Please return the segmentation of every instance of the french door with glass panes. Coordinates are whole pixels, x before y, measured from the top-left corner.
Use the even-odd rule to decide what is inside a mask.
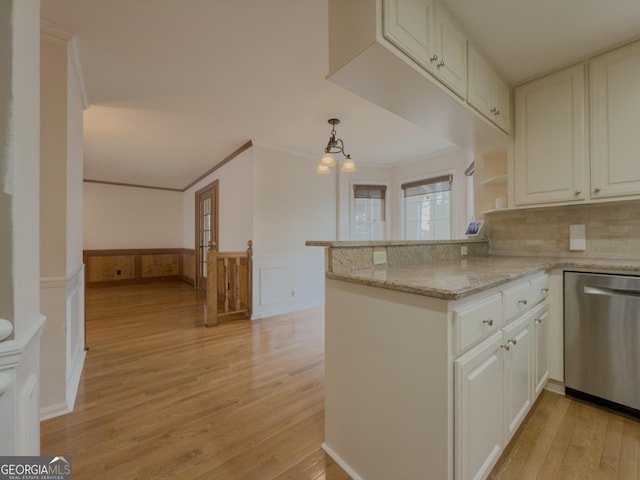
[[[219,250],[218,229],[218,180],[217,180],[196,192],[196,287],[202,290],[206,290],[207,268],[207,254],[210,242],[215,242],[216,249]]]

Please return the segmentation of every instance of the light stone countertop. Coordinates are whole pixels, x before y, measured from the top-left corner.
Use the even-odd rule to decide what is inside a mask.
[[[557,258],[520,256],[516,257],[504,256],[471,256],[466,259],[398,267],[379,267],[353,270],[347,273],[339,273],[327,272],[325,277],[333,279],[450,300],[456,300],[523,277],[541,271],[558,268],[567,270],[606,271],[640,274],[640,260],[620,260],[577,258]]]

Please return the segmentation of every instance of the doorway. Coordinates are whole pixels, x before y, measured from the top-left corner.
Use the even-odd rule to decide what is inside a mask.
[[[219,249],[218,223],[218,188],[219,180],[213,182],[195,193],[196,211],[196,249],[196,287],[201,290],[206,290],[207,270],[207,253],[210,241],[215,242],[216,248]]]

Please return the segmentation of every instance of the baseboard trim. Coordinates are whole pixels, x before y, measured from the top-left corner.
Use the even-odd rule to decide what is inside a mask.
[[[66,402],[62,402],[57,404],[48,406],[40,409],[40,422],[47,420],[64,415],[72,412],[68,408]]]
[[[76,361],[71,371],[71,377],[67,380],[66,397],[66,402],[68,410],[71,412],[73,411],[76,399],[80,381],[86,356],[86,350],[82,349],[76,356]]]
[[[365,480],[361,476],[356,473],[343,459],[324,442],[321,447],[347,474],[354,480]]]
[[[557,380],[549,379],[546,384],[544,388],[544,389],[556,394],[565,395],[565,383]]]

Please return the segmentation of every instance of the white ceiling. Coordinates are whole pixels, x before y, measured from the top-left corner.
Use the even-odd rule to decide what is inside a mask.
[[[247,141],[299,153],[308,158],[309,168],[313,170],[330,132],[327,118],[338,117],[343,122],[336,128],[348,151],[360,165],[391,165],[449,148],[453,145],[325,80],[328,69],[327,0],[41,0],[41,17],[78,36],[81,66],[90,107],[85,113],[85,178],[89,179],[176,188],[183,188]],[[445,5],[511,85],[640,35],[640,2],[634,0],[487,0],[445,0]]]

